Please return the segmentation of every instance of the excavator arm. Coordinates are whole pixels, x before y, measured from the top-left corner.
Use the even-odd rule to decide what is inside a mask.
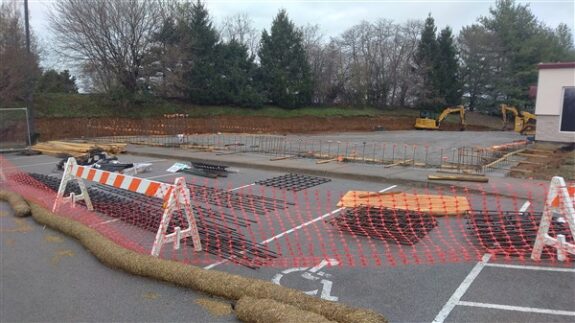
[[[507,118],[507,114],[510,113],[512,113],[513,114],[515,119],[517,118],[519,114],[517,108],[512,106],[509,106],[505,104],[501,104],[500,107],[502,115],[503,126],[502,128],[504,131],[506,127],[508,122]]]
[[[461,126],[461,130],[464,130],[465,126],[465,109],[463,105],[458,105],[460,106],[453,107],[449,107],[443,110],[441,114],[439,116],[437,120],[438,128],[441,123],[449,114],[454,113],[459,113]]]
[[[536,115],[525,111],[519,111],[515,106],[509,106],[505,104],[500,105],[502,115],[503,125],[503,130],[505,130],[508,122],[507,115],[508,113],[512,113],[514,117],[514,131],[523,134],[533,134],[535,127]]]

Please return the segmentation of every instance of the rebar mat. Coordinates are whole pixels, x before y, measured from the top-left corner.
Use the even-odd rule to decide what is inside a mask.
[[[346,209],[344,213],[328,222],[340,231],[354,235],[368,237],[372,239],[385,240],[404,245],[414,245],[427,235],[431,230],[437,226],[437,222],[434,217],[426,213],[409,211],[397,209],[361,207]]]
[[[326,183],[332,180],[328,178],[317,177],[305,175],[297,174],[290,173],[285,175],[275,177],[263,180],[257,181],[254,183],[263,186],[274,187],[280,189],[298,192],[299,191]]]
[[[469,210],[467,216],[467,224],[466,228],[475,239],[480,246],[493,252],[503,253],[508,255],[523,256],[530,256],[537,234],[538,228],[538,224],[541,220],[542,212],[493,211],[485,210]],[[557,219],[553,219],[550,226],[549,235],[554,236],[561,234],[565,235],[568,242],[573,243],[573,237],[572,237],[567,224],[562,222]],[[556,254],[555,248],[546,247],[546,251],[542,254],[545,256],[551,256]]]
[[[240,211],[245,211],[262,216],[266,215],[270,212],[287,209],[289,206],[293,206],[294,203],[283,200],[259,195],[231,192],[221,189],[195,184],[188,184],[192,198],[198,200],[220,207],[228,208]]]
[[[201,169],[210,172],[226,172],[228,167],[229,166],[213,164],[202,162],[191,162],[192,166],[197,169]]]
[[[198,229],[204,250],[209,253],[247,267],[255,269],[280,256],[265,246],[251,241],[231,225],[248,226],[255,221],[232,216],[201,206],[193,206],[194,213],[197,218]],[[149,198],[139,194],[102,185],[96,184],[88,187],[89,194],[95,211],[114,218],[119,218],[124,222],[155,233],[159,226],[163,212],[162,201],[156,198]],[[60,182],[60,178],[47,175],[31,173],[27,175],[13,177],[12,179],[23,184],[33,185],[44,184],[46,189],[57,190]],[[182,223],[183,217],[175,215],[169,223],[168,232],[172,232],[175,227],[187,227]],[[67,185],[66,195],[72,192],[79,194],[80,190],[78,184],[72,182]],[[28,175],[39,182],[31,183],[26,179]],[[222,223],[225,218],[231,220],[231,224]],[[185,239],[184,243],[192,245],[191,239]],[[84,205],[84,201],[79,201],[78,205]]]

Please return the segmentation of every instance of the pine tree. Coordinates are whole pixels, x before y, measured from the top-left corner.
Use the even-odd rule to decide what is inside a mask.
[[[418,65],[420,74],[422,79],[421,89],[419,97],[419,106],[424,109],[440,109],[445,103],[440,97],[437,87],[437,81],[436,68],[438,53],[438,46],[436,36],[436,28],[434,20],[430,13],[426,21],[424,26],[415,56],[415,60]]]
[[[261,105],[263,100],[258,90],[254,80],[257,67],[254,62],[254,57],[250,57],[248,53],[248,47],[233,39],[226,43],[217,46],[217,62],[216,66],[217,76],[215,87],[216,91],[215,98],[219,100],[217,104],[229,104],[238,106],[257,107]]]
[[[36,91],[42,93],[78,93],[78,89],[75,83],[76,80],[75,77],[71,76],[68,70],[60,72],[55,71],[57,70],[51,69],[44,72],[38,81]]]
[[[568,60],[573,58],[573,45],[564,41],[570,39],[562,36],[563,32],[555,32],[537,20],[527,5],[518,4],[513,0],[500,0],[496,2],[495,7],[490,9],[490,16],[480,18],[480,23],[489,31],[495,34],[502,48],[499,59],[501,63],[498,76],[494,81],[494,87],[499,90],[496,100],[514,104],[522,107],[526,104],[532,105],[528,97],[528,88],[537,82],[537,64],[541,62]],[[562,30],[566,26],[560,26]]]
[[[459,78],[459,67],[457,55],[457,51],[455,47],[452,33],[450,28],[446,26],[440,33],[437,40],[437,52],[436,61],[434,65],[435,83],[440,96],[447,106],[459,105],[461,101],[461,86]]]
[[[259,54],[261,65],[260,81],[269,101],[281,107],[294,108],[305,106],[311,102],[312,85],[310,69],[304,50],[302,34],[289,19],[285,10],[281,10],[273,21],[270,35],[265,29],[262,34]]]
[[[497,95],[497,90],[493,85],[498,76],[499,64],[499,57],[502,50],[496,35],[480,25],[475,24],[467,27],[463,27],[458,37],[459,53],[461,61],[460,72],[463,90],[466,98],[466,105],[472,110],[477,109],[487,111],[497,106],[495,99]]]
[[[219,42],[219,38],[217,32],[213,26],[207,10],[203,4],[199,0],[191,6],[189,23],[181,36],[186,53],[186,60],[189,65],[184,73],[184,77],[186,92],[188,97],[192,102],[200,104],[215,104],[218,100],[215,94],[217,90],[216,85],[217,81],[216,68],[216,46]]]

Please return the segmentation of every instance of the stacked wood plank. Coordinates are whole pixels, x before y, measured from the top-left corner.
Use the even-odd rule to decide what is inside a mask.
[[[99,149],[110,154],[116,154],[125,152],[127,144],[98,143],[82,142],[54,141],[50,141],[46,142],[42,142],[32,146],[32,150],[40,152],[47,155],[58,156],[68,155],[70,156],[79,157],[84,155],[93,150]]]
[[[414,194],[399,192],[392,194],[379,194],[374,192],[356,191],[348,191],[341,199],[337,206],[339,207],[354,208],[362,206],[367,206],[373,208],[386,208],[420,212],[438,216],[449,215],[460,215],[471,209],[467,197],[455,196],[419,194]]]

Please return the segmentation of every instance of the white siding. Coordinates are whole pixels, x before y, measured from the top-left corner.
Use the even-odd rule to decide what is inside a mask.
[[[536,123],[536,140],[539,141],[560,142],[571,143],[575,142],[575,132],[563,132],[559,131],[560,127],[560,116],[538,115]]]
[[[538,79],[535,115],[553,115],[557,116],[561,114],[563,98],[563,87],[575,86],[575,68],[564,68],[560,69],[540,69]]]

